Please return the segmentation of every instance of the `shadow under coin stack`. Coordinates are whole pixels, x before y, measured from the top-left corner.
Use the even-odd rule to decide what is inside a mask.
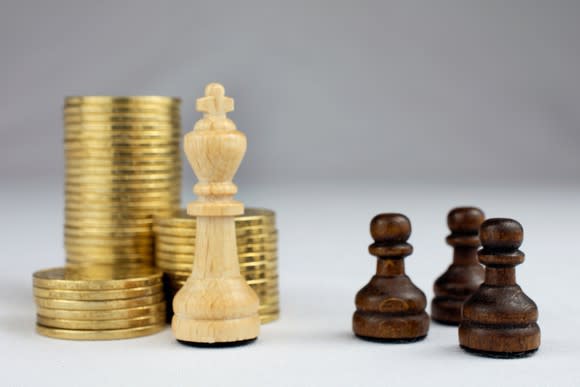
[[[248,283],[256,292],[260,300],[259,312],[262,324],[273,321],[279,318],[279,303],[277,249],[277,232],[275,222],[275,212],[266,209],[246,208],[245,214],[236,217],[235,222],[240,271]],[[165,292],[167,296],[168,308],[168,320],[172,315],[172,301],[175,294],[184,284],[191,272],[195,249],[196,219],[186,214],[185,210],[181,210],[170,217],[156,217],[154,223],[156,253],[155,258],[156,265],[165,273]]]
[[[34,274],[34,292],[37,309],[37,331],[43,335],[63,339],[96,340],[129,338],[155,333],[165,326],[166,305],[161,271],[153,267],[154,259],[153,215],[169,216],[179,209],[181,185],[181,151],[179,145],[181,130],[178,98],[152,96],[148,97],[66,97],[64,111],[66,171],[65,204],[65,231],[66,267],[39,271]]]

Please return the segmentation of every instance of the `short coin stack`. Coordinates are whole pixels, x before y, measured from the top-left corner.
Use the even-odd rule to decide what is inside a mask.
[[[121,339],[148,335],[162,330],[165,324],[166,306],[162,282],[162,273],[155,268],[127,269],[110,266],[93,266],[84,268],[58,268],[39,271],[33,274],[34,293],[37,309],[37,332],[46,336],[63,339],[84,340],[100,340]]]
[[[181,185],[181,152],[179,145],[181,133],[179,99],[159,96],[129,97],[70,97],[66,98],[64,110],[66,169],[65,242],[68,266],[83,266],[97,264],[111,264],[138,267],[145,264],[152,265],[154,255],[152,225],[153,214],[167,215],[179,208]]]
[[[241,273],[260,298],[260,316],[263,323],[276,320],[279,316],[278,264],[277,249],[277,232],[275,222],[275,212],[266,209],[246,208],[245,214],[240,216],[236,217],[236,228],[238,252]],[[154,221],[155,243],[156,252],[155,257],[156,264],[165,274],[165,290],[167,295],[169,316],[171,316],[171,306],[174,295],[183,285],[191,272],[195,249],[196,221],[182,210],[169,217],[156,217]]]

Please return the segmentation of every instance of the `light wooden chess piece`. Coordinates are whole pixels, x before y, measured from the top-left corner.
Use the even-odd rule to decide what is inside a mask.
[[[193,131],[185,135],[185,153],[199,181],[193,188],[198,199],[188,204],[187,213],[196,218],[195,256],[191,275],[173,299],[174,315],[172,321],[172,330],[177,340],[183,343],[198,345],[237,345],[255,340],[259,334],[260,322],[258,313],[259,303],[258,297],[240,274],[238,258],[234,216],[244,214],[244,204],[233,199],[238,189],[232,180],[246,151],[246,137],[225,114],[234,110],[234,99],[225,96],[223,85],[212,83],[205,88],[205,97],[197,100],[196,109],[205,115],[196,123]]]

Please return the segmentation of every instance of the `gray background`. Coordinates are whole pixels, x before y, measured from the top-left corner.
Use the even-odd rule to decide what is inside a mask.
[[[2,123],[0,174],[27,179],[41,176],[62,179],[63,161],[61,110],[64,95],[120,95],[157,94],[183,97],[183,130],[190,130],[198,116],[193,105],[209,81],[221,81],[237,104],[232,117],[249,138],[249,151],[238,176],[237,181],[322,180],[334,178],[457,181],[484,179],[488,181],[563,179],[577,181],[580,176],[580,76],[580,1],[466,1],[382,2],[296,1],[184,2],[155,0],[126,2],[50,1],[3,1],[0,14],[0,115]],[[188,187],[194,176],[185,175]]]

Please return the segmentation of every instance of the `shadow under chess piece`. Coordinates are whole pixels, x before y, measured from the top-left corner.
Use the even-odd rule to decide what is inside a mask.
[[[426,337],[429,326],[429,317],[425,311],[426,303],[425,294],[413,284],[409,277],[405,273],[404,258],[412,253],[413,249],[411,245],[406,242],[411,233],[411,224],[407,217],[401,214],[379,214],[372,219],[370,227],[371,234],[375,242],[369,246],[369,252],[378,258],[376,273],[367,285],[358,292],[355,299],[356,309],[353,318],[353,330],[356,336],[368,340],[384,342],[412,342],[420,340]]]
[[[192,272],[184,285],[177,293],[173,301],[172,330],[177,340],[182,343],[200,346],[225,346],[245,344],[257,339],[260,328],[260,321],[258,313],[259,303],[257,295],[240,274],[234,217],[244,213],[244,204],[233,199],[238,189],[232,180],[246,152],[246,137],[225,114],[234,108],[234,100],[225,96],[223,85],[211,84],[205,88],[205,97],[197,99],[197,110],[204,113],[203,118],[196,123],[193,131],[185,135],[184,147],[188,160],[198,179],[193,192],[198,196],[197,200],[188,204],[187,213],[196,217],[196,232],[195,253]]]
[[[486,267],[484,284],[464,303],[459,333],[460,346],[467,351],[486,356],[504,358],[523,357],[535,352],[540,347],[540,329],[537,323],[538,309],[534,301],[529,298],[516,283],[515,266],[524,262],[524,253],[518,250],[523,240],[523,228],[516,220],[496,218],[489,219],[482,224],[480,231],[480,237],[483,248],[478,252],[479,259]]]
[[[449,325],[459,325],[461,318],[461,308],[466,299],[476,291],[484,280],[484,267],[478,262],[477,251],[480,245],[479,229],[484,219],[484,214],[479,208],[471,207],[459,207],[451,210],[448,215],[447,222],[451,233],[446,239],[447,243],[454,248],[452,264],[448,268],[434,283],[434,296],[431,306],[431,318],[437,322]]]

